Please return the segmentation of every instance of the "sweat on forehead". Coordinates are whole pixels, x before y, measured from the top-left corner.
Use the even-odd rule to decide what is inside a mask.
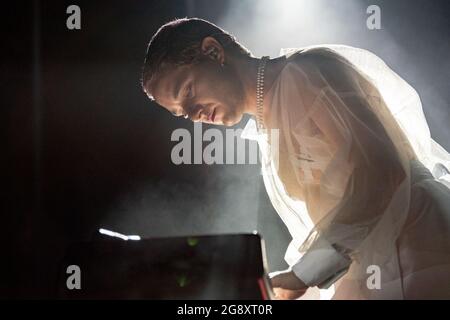
[[[145,90],[147,94],[151,96],[159,103],[163,100],[168,100],[172,101],[176,100],[178,93],[188,76],[190,71],[188,66],[175,66],[173,67],[169,67],[162,69],[150,80],[145,84]]]
[[[173,90],[178,84],[184,80],[188,76],[189,71],[187,66],[168,66],[159,70],[152,78],[147,80],[144,87],[146,94],[156,99],[163,94],[166,96],[169,94],[174,94]]]

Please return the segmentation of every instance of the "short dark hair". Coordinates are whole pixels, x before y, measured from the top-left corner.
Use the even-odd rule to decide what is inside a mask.
[[[212,23],[202,19],[196,18],[184,18],[174,20],[163,25],[153,36],[148,45],[141,80],[141,84],[144,89],[147,82],[153,79],[162,68],[168,65],[173,65],[177,66],[181,65],[192,64],[198,62],[201,56],[201,43],[204,38],[210,36],[214,37],[225,49],[229,53],[234,54],[239,53],[250,57],[251,53],[245,47],[238,43],[236,39],[230,34]]]

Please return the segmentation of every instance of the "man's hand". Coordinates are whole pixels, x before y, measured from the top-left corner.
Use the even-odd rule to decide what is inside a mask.
[[[300,297],[305,293],[308,288],[308,286],[301,281],[290,269],[285,271],[276,272],[270,274],[270,277],[273,290],[275,294],[275,299],[283,300],[287,300],[296,299]]]

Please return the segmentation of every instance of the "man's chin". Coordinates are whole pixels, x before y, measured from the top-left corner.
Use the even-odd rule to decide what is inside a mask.
[[[235,125],[239,123],[242,119],[242,115],[238,116],[226,117],[223,119],[222,120],[222,124],[227,127],[230,127]]]

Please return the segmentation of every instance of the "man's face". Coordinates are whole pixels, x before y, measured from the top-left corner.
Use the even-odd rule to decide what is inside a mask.
[[[194,65],[175,67],[168,67],[161,71],[159,75],[152,85],[152,94],[157,103],[176,116],[186,116],[194,122],[198,121],[206,123],[210,123],[229,126],[236,124],[241,120],[244,110],[244,94],[241,83],[235,73],[228,67],[221,66],[216,62],[212,61],[204,60]]]

